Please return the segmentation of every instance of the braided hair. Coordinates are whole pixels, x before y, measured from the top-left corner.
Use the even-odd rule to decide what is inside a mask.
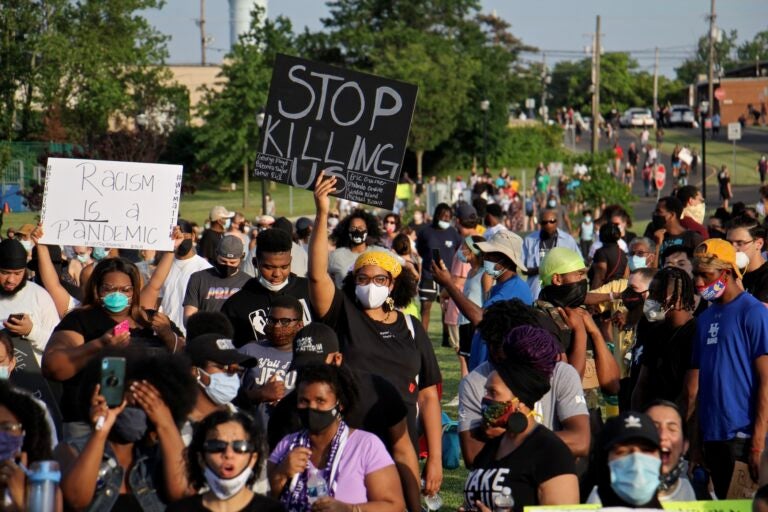
[[[675,308],[679,304],[684,311],[693,311],[695,308],[695,294],[693,281],[689,275],[683,270],[676,267],[666,267],[657,272],[653,280],[651,287],[651,294],[661,302],[664,308]]]

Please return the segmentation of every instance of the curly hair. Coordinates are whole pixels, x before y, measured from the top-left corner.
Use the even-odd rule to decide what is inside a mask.
[[[401,219],[400,215],[393,212],[389,212],[382,218],[383,222],[390,218],[394,219],[395,225],[395,230],[398,231],[401,229]]]
[[[490,353],[499,352],[508,333],[517,326],[528,325],[547,328],[542,323],[541,318],[534,308],[527,305],[517,298],[512,300],[496,302],[485,310],[481,321],[477,326],[482,337],[488,345]]]
[[[187,356],[180,354],[171,354],[163,350],[149,350],[145,347],[130,347],[126,348],[106,348],[91,359],[82,372],[82,378],[78,395],[78,401],[81,417],[86,421],[89,416],[90,402],[95,386],[100,382],[101,361],[103,357],[122,357],[126,358],[125,380],[127,392],[127,383],[144,380],[151,384],[157,389],[168,408],[177,426],[182,425],[195,404],[197,384],[192,374],[191,364]]]
[[[231,339],[234,337],[234,329],[228,317],[219,311],[199,311],[191,315],[187,320],[187,340],[192,340],[201,335],[211,333],[215,333],[223,335],[223,337]]]
[[[342,410],[342,416],[354,406],[359,400],[358,390],[359,388],[352,374],[343,366],[339,366],[323,364],[304,366],[298,374],[295,387],[298,396],[298,391],[302,385],[306,385],[316,383],[326,383],[333,391],[337,398]]]
[[[254,452],[257,456],[257,461],[247,482],[249,487],[253,484],[260,474],[267,452],[265,434],[259,423],[250,415],[242,411],[218,410],[208,415],[200,422],[195,427],[191,442],[186,451],[187,471],[191,485],[198,490],[207,484],[204,475],[204,469],[199,461],[204,460],[204,453],[203,446],[210,432],[220,425],[231,422],[240,424],[246,434],[247,438],[254,446]]]
[[[394,284],[389,296],[393,299],[394,308],[403,308],[409,305],[417,293],[417,282],[415,276],[409,271],[402,271],[398,277],[394,279]],[[350,271],[343,280],[342,285],[342,290],[351,301],[356,302],[355,289],[356,285],[354,272]]]
[[[81,308],[92,308],[101,307],[101,299],[99,291],[107,274],[115,272],[123,273],[129,277],[133,291],[130,302],[130,315],[132,319],[143,327],[147,327],[151,324],[145,318],[141,311],[140,300],[140,293],[142,286],[140,273],[135,264],[123,258],[105,258],[98,262],[84,287],[85,289]]]
[[[8,409],[19,421],[22,425],[24,430],[24,438],[22,449],[27,455],[29,464],[36,461],[52,459],[51,432],[43,408],[27,393],[13,388],[8,381],[0,380],[0,404]]]
[[[361,219],[366,223],[367,236],[366,241],[367,245],[371,245],[380,239],[382,235],[377,218],[371,214],[362,209],[356,209],[349,215],[340,221],[333,230],[329,237],[335,244],[337,248],[344,247],[349,248],[352,244],[349,234],[350,224],[353,219]]]

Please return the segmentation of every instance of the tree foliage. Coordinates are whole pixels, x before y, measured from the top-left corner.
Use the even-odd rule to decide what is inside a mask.
[[[708,71],[709,47],[709,35],[704,35],[698,39],[695,52],[693,56],[685,60],[679,67],[675,68],[678,80],[686,84],[696,83],[699,75],[706,75]],[[723,31],[722,40],[714,43],[714,67],[715,75],[733,67],[734,62],[733,57],[733,53],[736,47],[737,33],[736,29],[729,32]]]

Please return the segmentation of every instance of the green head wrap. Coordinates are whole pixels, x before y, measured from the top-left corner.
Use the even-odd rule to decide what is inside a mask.
[[[553,274],[563,274],[583,269],[585,268],[585,264],[581,255],[575,251],[564,247],[555,247],[549,251],[541,262],[539,272],[543,286],[549,286],[552,281]]]

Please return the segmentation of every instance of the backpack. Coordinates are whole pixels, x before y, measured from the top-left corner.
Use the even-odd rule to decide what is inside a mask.
[[[442,465],[444,469],[455,469],[459,467],[461,455],[458,431],[458,421],[453,420],[444,412],[442,412]]]

